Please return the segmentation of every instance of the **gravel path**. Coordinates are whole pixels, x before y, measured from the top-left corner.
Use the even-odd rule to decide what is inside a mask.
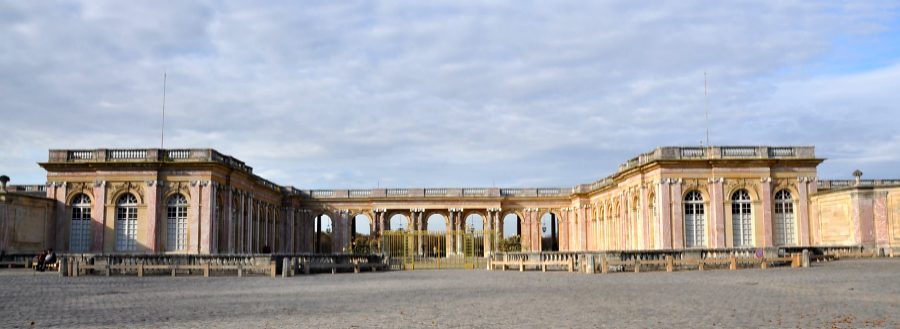
[[[621,273],[606,275],[591,275],[567,273],[461,271],[457,270],[299,276],[294,278],[242,277],[174,277],[95,277],[61,278],[51,274],[37,274],[24,270],[0,269],[0,327],[154,327],[343,327],[518,327],[641,327],[685,328],[689,327],[806,328],[900,328],[900,261],[891,259],[877,260],[851,260],[814,264],[814,268],[664,273]]]

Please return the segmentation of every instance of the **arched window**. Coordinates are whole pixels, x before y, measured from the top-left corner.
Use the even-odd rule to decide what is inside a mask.
[[[181,194],[175,194],[168,199],[167,204],[167,242],[166,246],[169,251],[182,251],[187,249],[187,220],[188,204],[186,198]]]
[[[703,198],[699,191],[691,191],[685,196],[684,209],[685,248],[705,247],[705,212]]]
[[[751,202],[749,194],[745,188],[732,193],[732,233],[735,247],[753,246],[752,233],[752,219]]]
[[[72,200],[72,210],[70,238],[70,252],[85,252],[90,251],[91,243],[91,200],[86,194],[79,194]]]
[[[116,207],[116,251],[134,251],[136,247],[137,219],[137,200],[135,196],[127,192],[117,200]]]
[[[794,220],[794,210],[792,196],[788,190],[780,190],[775,195],[775,214],[773,231],[774,237],[774,241],[776,245],[795,245],[794,232],[795,225]]]

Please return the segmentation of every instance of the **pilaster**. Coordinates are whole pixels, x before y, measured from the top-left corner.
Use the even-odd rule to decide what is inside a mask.
[[[712,209],[710,224],[710,248],[726,248],[726,231],[724,205],[724,178],[714,178],[710,180],[709,187],[712,195],[712,199],[710,205]]]
[[[103,253],[105,248],[104,244],[107,218],[106,214],[107,196],[106,181],[100,181],[94,182],[94,199],[92,203],[92,252]],[[62,193],[63,197],[62,210],[58,213],[65,215],[65,193],[64,189]]]
[[[809,196],[816,192],[808,190],[810,186],[815,186],[816,182],[805,177],[801,177],[798,184],[799,190],[799,198],[797,201],[797,208],[798,218],[797,228],[799,235],[799,241],[801,246],[809,246],[810,244],[811,223],[816,221],[815,213],[810,214],[810,201]]]
[[[201,181],[192,181],[189,188],[190,198],[190,208],[188,222],[188,236],[187,234],[188,253],[195,254],[199,253],[202,236],[201,231],[201,215],[202,217],[201,200]]]
[[[772,188],[772,177],[763,177],[758,184],[760,193],[762,212],[762,236],[756,238],[757,246],[770,247],[774,246],[773,239],[773,200],[774,200]]]
[[[145,231],[145,242],[147,247],[147,251],[154,253],[160,251],[160,236],[159,232],[160,228],[160,194],[159,185],[164,183],[153,179],[145,182],[147,190],[144,202],[146,206],[146,215],[144,227]],[[193,213],[196,213],[196,208],[192,207]]]
[[[661,229],[658,236],[658,246],[662,249],[673,249],[672,239],[673,241],[672,230],[672,212],[670,183],[669,179],[662,179],[657,185],[657,207],[655,207],[658,214],[656,218],[657,218],[658,223],[654,223]]]
[[[218,229],[216,221],[216,215],[215,211],[216,207],[216,183],[212,181],[204,181],[200,195],[200,254],[207,254],[216,252],[216,238]]]
[[[672,248],[679,250],[684,248],[684,226],[683,193],[682,179],[675,179],[670,181],[671,193],[671,206],[667,210],[671,212],[672,218],[671,222],[672,226],[672,233],[671,237],[672,241]]]

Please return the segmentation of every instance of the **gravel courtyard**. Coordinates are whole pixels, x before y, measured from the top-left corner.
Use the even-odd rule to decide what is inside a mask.
[[[816,264],[814,268],[664,273],[626,273],[590,275],[554,272],[423,271],[301,276],[286,279],[262,277],[176,277],[95,277],[61,278],[51,274],[37,274],[24,270],[0,269],[0,327],[236,327],[339,327],[344,328],[367,327],[655,327],[674,328],[713,327],[854,328],[869,327],[900,328],[900,260],[849,260]]]

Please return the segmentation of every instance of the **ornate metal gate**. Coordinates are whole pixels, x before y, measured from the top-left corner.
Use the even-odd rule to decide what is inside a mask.
[[[448,269],[471,269],[486,268],[487,264],[485,256],[492,250],[490,245],[492,232],[471,231],[387,231],[381,235],[380,246],[382,253],[390,259],[391,268],[397,270]]]

